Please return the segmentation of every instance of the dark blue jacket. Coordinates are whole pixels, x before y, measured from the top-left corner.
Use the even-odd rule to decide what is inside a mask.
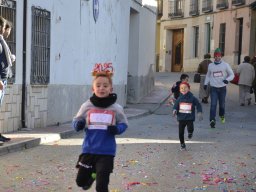
[[[172,85],[174,86],[171,88],[172,93],[174,94],[174,98],[176,99],[180,96],[180,92],[179,88],[181,81],[178,81],[174,84],[176,85]]]
[[[5,52],[2,46],[1,41],[0,42],[0,80],[6,80],[7,78],[8,69],[8,65]]]
[[[173,110],[176,110],[177,112],[177,119],[178,121],[183,120],[190,120],[194,121],[195,119],[195,110],[196,108],[197,112],[202,112],[202,107],[198,99],[190,92],[188,92],[188,93],[184,95],[180,94],[180,95],[176,101],[175,102],[174,107],[173,105]],[[180,109],[181,103],[186,103],[187,105],[191,105],[191,113],[186,113],[184,112]]]

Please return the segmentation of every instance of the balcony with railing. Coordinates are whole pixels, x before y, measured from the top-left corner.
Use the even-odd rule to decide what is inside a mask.
[[[179,18],[184,17],[184,0],[169,0],[169,12],[168,16],[171,18]]]
[[[218,0],[217,3],[216,8],[219,9],[227,9],[229,5],[228,0]]]
[[[199,10],[199,0],[191,0],[190,3],[190,8],[189,15],[194,16],[195,16],[199,15],[200,11]]]
[[[245,4],[245,0],[232,0],[232,4],[233,6],[237,6],[244,5]]]
[[[212,0],[203,0],[202,5],[202,12],[206,13],[214,11],[213,10],[213,5]]]
[[[157,3],[157,10],[158,16],[162,16],[163,14],[163,0],[158,0]]]

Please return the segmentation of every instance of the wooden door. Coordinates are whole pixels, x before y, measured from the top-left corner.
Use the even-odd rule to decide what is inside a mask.
[[[172,61],[171,66],[172,72],[181,72],[181,71],[183,67],[183,54],[184,34],[184,30],[182,29],[176,29],[178,30],[173,30],[173,36],[172,53]]]

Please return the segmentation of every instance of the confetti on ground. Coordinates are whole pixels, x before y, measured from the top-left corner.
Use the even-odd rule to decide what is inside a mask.
[[[130,190],[132,186],[140,185],[147,186],[157,185],[157,183],[152,183],[138,182],[131,182],[127,184],[126,187],[127,190]]]

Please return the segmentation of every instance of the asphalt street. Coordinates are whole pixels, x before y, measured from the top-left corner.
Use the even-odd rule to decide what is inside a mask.
[[[209,128],[209,104],[203,104],[203,114],[204,118],[202,122],[195,120],[195,131],[192,140],[186,142],[188,151],[180,151],[178,136],[178,125],[176,119],[171,116],[171,106],[165,101],[158,109],[153,111],[148,115],[135,118],[129,120],[129,129],[122,135],[116,137],[118,145],[114,171],[110,179],[109,192],[194,192],[198,191],[219,192],[256,192],[256,144],[255,119],[256,105],[241,107],[238,102],[238,86],[229,84],[226,106],[226,124],[221,124],[218,119],[216,129]],[[37,147],[1,156],[0,161],[0,168],[1,172],[0,187],[0,192],[32,192],[37,191],[48,192],[52,191],[61,192],[77,192],[82,191],[75,184],[76,171],[75,166],[81,148],[83,133],[64,139],[44,144]],[[180,74],[158,73],[156,77],[156,84],[167,89],[178,79]],[[199,84],[191,83],[191,91],[197,97]],[[149,109],[153,104],[142,103],[135,106],[142,109]],[[93,185],[89,192],[95,192],[95,183]]]

